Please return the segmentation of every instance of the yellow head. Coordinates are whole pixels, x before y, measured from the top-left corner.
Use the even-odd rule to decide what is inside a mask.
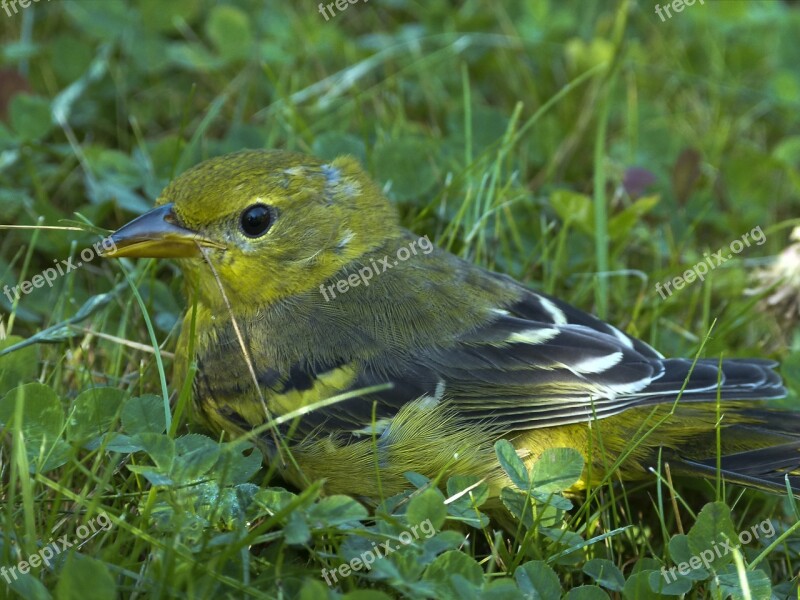
[[[111,236],[117,248],[106,255],[112,257],[168,257],[178,259],[189,280],[197,283],[203,302],[211,308],[220,307],[223,302],[211,270],[204,263],[205,257],[212,262],[231,301],[255,309],[283,298],[314,289],[344,266],[382,243],[398,229],[395,211],[357,162],[349,157],[340,157],[331,162],[285,151],[247,150],[202,162],[177,178],[161,193],[155,209],[127,224]]]

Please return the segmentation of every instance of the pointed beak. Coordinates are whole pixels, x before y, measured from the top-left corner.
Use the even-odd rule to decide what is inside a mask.
[[[114,248],[103,253],[104,257],[114,258],[127,257],[137,258],[141,257],[154,258],[182,258],[197,257],[201,255],[201,247],[225,248],[220,244],[203,237],[197,232],[178,225],[172,202],[155,208],[131,221],[109,236]]]

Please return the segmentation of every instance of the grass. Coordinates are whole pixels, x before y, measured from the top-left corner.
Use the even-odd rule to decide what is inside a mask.
[[[628,2],[447,2],[373,1],[353,4],[326,22],[313,5],[255,1],[54,0],[0,16],[0,224],[78,226],[87,232],[6,228],[0,236],[0,285],[15,286],[98,241],[98,236],[147,209],[169,179],[204,158],[248,147],[286,148],[328,157],[353,153],[385,188],[407,226],[453,252],[594,312],[671,356],[765,356],[779,360],[791,394],[782,405],[798,408],[800,341],[797,317],[764,309],[755,288],[754,272],[786,248],[800,205],[800,70],[795,36],[800,15],[790,4],[768,1],[697,3],[663,23],[648,4]],[[577,497],[566,494],[568,476],[542,497],[538,479],[497,448],[516,484],[503,498],[517,512],[504,531],[486,517],[486,485],[466,479],[440,481],[441,491],[416,475],[411,496],[386,500],[373,515],[356,498],[322,496],[319,482],[302,491],[286,489],[248,443],[211,440],[186,420],[190,388],[170,378],[177,326],[186,304],[177,268],[166,261],[108,262],[97,259],[12,302],[0,293],[0,347],[29,341],[21,350],[0,356],[0,413],[4,423],[1,455],[0,564],[11,568],[64,535],[81,542],[0,588],[9,597],[338,597],[518,597],[657,598],[652,576],[720,540],[768,521],[776,537],[756,540],[665,595],[705,598],[797,597],[798,509],[792,498],[685,480],[662,469],[646,484],[607,483]],[[664,300],[654,289],[758,226],[767,237]],[[389,540],[402,548],[329,588],[321,574]],[[427,518],[438,533],[405,542],[407,532]],[[554,457],[563,474],[577,469],[574,455]],[[100,515],[108,516],[110,528],[79,529]]]

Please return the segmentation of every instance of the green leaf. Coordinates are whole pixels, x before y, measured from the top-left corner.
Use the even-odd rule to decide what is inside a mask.
[[[140,195],[128,186],[111,179],[98,180],[93,178],[87,180],[87,194],[90,200],[95,204],[102,204],[112,200],[120,207],[130,212],[139,213],[144,212],[150,208],[149,203]]]
[[[139,433],[163,433],[166,429],[166,424],[163,398],[155,395],[145,395],[129,398],[124,404],[121,413],[121,419],[124,430],[131,435]]]
[[[0,357],[0,397],[12,389],[35,378],[38,370],[38,362],[36,350],[32,345]],[[12,335],[0,341],[0,350],[24,341],[21,337]]]
[[[436,177],[431,162],[431,152],[432,140],[425,140],[409,137],[397,139],[391,139],[376,147],[373,157],[377,179],[390,185],[389,195],[397,200],[404,200],[421,199],[436,184]]]
[[[121,185],[132,187],[138,186],[141,182],[140,170],[133,157],[121,151],[102,147],[97,145],[90,145],[85,148],[85,158],[92,171],[97,177],[102,179],[106,178],[112,180]]]
[[[509,120],[509,113],[499,109],[478,104],[472,107],[470,112],[471,120],[471,129],[472,153],[473,159],[478,158],[483,152],[492,147],[496,150],[498,143],[507,131]],[[451,111],[447,116],[448,129],[452,131],[448,141],[453,143],[460,159],[464,152],[464,148],[467,142],[466,126],[468,125],[464,110]]]
[[[14,96],[10,104],[9,113],[11,125],[16,134],[26,141],[36,141],[47,135],[53,127],[50,102],[45,98],[24,93],[20,93]]]
[[[583,457],[577,450],[570,448],[549,448],[543,452],[533,465],[531,472],[534,488],[537,492],[546,493],[553,493],[566,490],[573,486],[581,477],[583,471],[584,461]]]
[[[343,155],[350,155],[356,158],[363,164],[366,162],[366,150],[364,142],[360,139],[351,134],[342,132],[332,131],[322,133],[322,134],[316,137],[312,145],[312,151],[314,155],[326,160],[332,160]]]
[[[143,451],[144,449],[138,441],[131,437],[117,432],[109,432],[105,437],[102,444],[107,451],[128,454],[135,452]]]
[[[311,538],[311,532],[308,524],[302,512],[300,511],[293,511],[290,515],[283,532],[286,543],[296,545],[304,544]]]
[[[162,434],[146,433],[141,433],[134,436],[134,441],[138,441],[144,448],[161,472],[165,474],[169,473],[172,469],[176,453],[175,442],[167,436]]]
[[[701,564],[705,569],[711,568],[717,571],[733,560],[733,554],[726,550],[726,544],[732,547],[739,546],[739,541],[733,524],[729,507],[724,502],[712,502],[705,505],[698,515],[696,522],[688,533],[688,546],[693,555],[689,563],[692,569],[697,569]]]
[[[201,72],[213,71],[221,67],[224,63],[224,59],[217,57],[212,54],[204,47],[194,43],[176,43],[169,44],[167,51],[167,57],[169,61],[179,67]]]
[[[519,590],[512,580],[505,578],[495,578],[484,585],[480,595],[480,600],[527,600]],[[457,600],[462,600],[462,596]]]
[[[588,42],[580,37],[574,37],[566,41],[565,48],[565,52],[573,72],[582,72],[599,65],[604,64],[609,65],[613,59],[614,51],[614,46],[611,41],[602,37],[594,37]]]
[[[94,58],[84,74],[58,93],[52,102],[51,113],[53,120],[57,123],[67,123],[74,108],[81,97],[94,82],[102,78],[108,70],[110,57],[115,44],[107,43],[94,51]],[[103,7],[108,7],[113,2],[107,2]],[[93,9],[90,13],[97,13]],[[90,177],[87,181],[94,181]],[[120,9],[125,10],[124,5]],[[125,23],[126,28],[130,25]]]
[[[38,446],[31,448],[30,445],[27,449],[30,459],[29,471],[32,473],[38,472],[43,473],[60,467],[67,463],[74,455],[74,451],[73,446],[62,439],[57,439],[49,446]]]
[[[563,511],[570,511],[573,507],[572,502],[567,498],[557,493],[544,493],[534,489],[535,490],[531,490],[530,496],[540,505],[547,506]]]
[[[448,496],[451,498],[469,488],[473,488],[469,492],[463,495],[462,498],[468,499],[473,506],[478,507],[482,506],[489,498],[489,486],[485,481],[477,485],[480,478],[476,476],[466,475],[455,475],[448,479],[446,487]],[[453,501],[458,503],[461,499]]]
[[[448,515],[453,519],[479,529],[488,526],[489,518],[478,510],[489,498],[489,487],[487,483],[483,482],[473,487],[480,479],[475,476],[468,476],[456,475],[447,480],[447,493],[449,502],[446,506]],[[462,494],[463,491],[472,487],[469,492]],[[456,495],[460,495],[457,499],[452,500]]]
[[[683,534],[674,534],[670,540],[668,545],[670,558],[676,563],[681,562],[687,562],[691,556],[691,552],[688,545],[688,537]]]
[[[521,491],[526,492],[531,488],[530,480],[527,468],[517,453],[515,448],[508,440],[500,439],[495,444],[495,451],[501,466],[508,475],[514,485]]]
[[[368,512],[365,507],[349,496],[339,495],[322,497],[317,503],[310,507],[307,513],[310,521],[317,527],[321,528],[338,525],[345,523],[357,523],[368,517]]]
[[[437,533],[432,527],[420,527],[418,536],[423,542],[424,556],[430,555],[430,560],[426,561],[426,564],[432,562],[437,556],[445,551],[458,549],[464,545],[465,541],[465,536],[458,532],[450,530],[441,531]]]
[[[300,600],[317,600],[331,597],[332,593],[331,589],[321,581],[310,577],[305,577],[297,599]],[[384,595],[382,596],[388,598]]]
[[[514,573],[514,578],[519,588],[526,596],[532,600],[547,600],[561,597],[561,586],[558,577],[553,569],[543,561],[529,561],[519,566]]]
[[[475,585],[482,585],[483,581],[483,571],[475,559],[462,552],[457,550],[453,550],[444,553],[436,558],[425,570],[423,576],[423,580],[435,583],[449,585],[450,579],[453,575],[460,575],[469,582]]]
[[[779,102],[787,104],[792,104],[800,101],[800,84],[794,70],[779,70],[773,77],[771,83],[772,90],[777,97]]]
[[[418,473],[412,472],[405,472],[404,476],[415,488],[420,489],[425,487],[429,485],[431,480],[428,478]]]
[[[500,497],[501,501],[515,519],[523,524],[526,528],[530,529],[533,525],[533,517],[531,501],[530,497],[526,494],[508,487],[501,489]]]
[[[207,495],[208,502],[201,507],[203,515],[207,515],[208,520],[214,522],[222,522],[226,528],[234,529],[246,519],[248,507],[253,504],[253,498],[260,488],[254,484],[246,483],[230,487],[221,488],[216,482],[205,482],[205,485],[212,486],[217,490]]]
[[[267,488],[260,491],[255,495],[254,500],[257,504],[265,509],[268,514],[273,514],[279,512],[284,508],[296,500],[297,496],[293,493],[281,488]]]
[[[459,574],[454,574],[448,582],[443,582],[443,585],[437,590],[438,594],[438,598],[445,600],[483,600],[484,595],[480,586],[467,580],[466,578]],[[515,600],[513,596],[507,600]]]
[[[117,285],[112,291],[92,296],[85,302],[74,316],[38,332],[28,338],[4,348],[0,347],[0,357],[11,354],[38,343],[60,342],[85,334],[76,332],[70,326],[78,323],[98,311],[112,300],[116,294],[128,286],[127,281]]]
[[[79,78],[90,64],[93,56],[93,43],[73,31],[55,36],[48,45],[49,54],[54,74],[62,84],[66,85]]]
[[[653,590],[650,584],[650,578],[653,573],[660,576],[657,571],[646,570],[642,570],[632,574],[625,583],[622,596],[626,600],[667,600],[669,596],[666,596]]]
[[[29,573],[18,573],[15,578],[10,581],[9,587],[21,597],[27,600],[51,600],[52,596],[41,581]]]
[[[608,594],[599,587],[590,585],[582,585],[572,589],[565,595],[565,600],[608,600],[609,598]]]
[[[260,468],[263,462],[263,454],[259,449],[247,443],[235,442],[224,446],[217,462],[213,468],[213,476],[220,485],[240,484],[249,481]]]
[[[676,534],[670,539],[668,547],[670,556],[675,564],[676,571],[668,577],[670,580],[675,579],[675,574],[680,578],[686,578],[699,581],[704,580],[710,577],[710,573],[700,565],[693,569],[690,565],[690,560],[694,556],[689,547],[689,540],[687,536],[683,534]],[[678,569],[683,571],[681,574]]]
[[[783,138],[773,151],[772,156],[787,165],[796,168],[800,167],[800,136],[789,136]]]
[[[17,216],[27,207],[34,205],[34,201],[29,192],[22,188],[6,188],[0,189],[0,221],[7,222],[16,222]],[[0,269],[7,272],[8,266],[4,262],[0,264]],[[2,140],[3,126],[0,122],[0,148],[2,145]],[[14,285],[9,288],[12,298],[16,295],[13,290]],[[4,302],[8,298],[5,294],[0,297],[0,302]],[[19,311],[21,305],[17,305],[17,316],[22,317]],[[4,338],[0,335],[0,343],[2,343]],[[0,316],[0,322],[2,322],[2,316]]]
[[[80,29],[94,37],[110,41],[121,37],[130,29],[132,16],[126,2],[122,0],[105,0],[101,3],[91,2],[90,3],[74,2],[64,3],[63,8],[74,24]]]
[[[631,569],[631,574],[637,573],[645,571],[656,571],[660,569],[661,565],[657,559],[650,557],[643,557],[636,561],[632,570]]]
[[[182,21],[190,23],[200,14],[202,6],[201,0],[171,0],[167,4],[161,0],[139,0],[138,7],[143,21],[149,29],[161,32],[176,30],[175,23]]]
[[[583,560],[581,554],[588,544],[579,533],[570,530],[553,527],[539,526],[539,532],[554,542],[559,550],[558,556],[550,561],[554,564],[561,565],[576,565]]]
[[[71,441],[78,443],[84,443],[89,440],[99,438],[109,430],[116,419],[125,396],[125,392],[116,388],[104,387],[86,389],[76,397],[69,413],[69,418],[67,422],[67,438]]]
[[[227,5],[216,5],[211,11],[206,24],[206,33],[219,54],[225,59],[232,60],[245,59],[250,56],[253,46],[253,36],[248,15],[236,7]]]
[[[363,590],[356,590],[348,593],[342,597],[342,600],[391,600],[390,596],[383,592],[378,590],[370,590],[367,589]],[[318,596],[313,599],[315,600],[320,597]]]
[[[117,594],[114,580],[104,562],[85,556],[71,553],[67,558],[64,568],[60,571],[58,581],[55,589],[58,600],[116,600]]]
[[[619,239],[625,238],[636,223],[656,206],[660,200],[660,196],[656,195],[652,195],[640,198],[622,211],[611,218],[608,223],[609,235],[614,238]]]
[[[27,467],[30,473],[45,472],[61,466],[69,460],[73,453],[73,448],[61,438],[64,425],[64,415],[60,399],[50,387],[39,383],[31,383],[16,387],[0,399],[0,428],[9,427],[8,433],[20,431],[23,437],[23,447],[27,461]]]
[[[200,434],[188,434],[175,440],[176,459],[170,474],[176,482],[187,482],[195,480],[207,474],[217,462],[221,453],[220,445],[215,440]]]
[[[625,578],[619,568],[613,563],[606,559],[591,559],[583,566],[583,572],[590,576],[596,583],[612,591],[622,591],[625,582]]]
[[[149,466],[127,464],[126,468],[132,472],[139,474],[146,478],[153,486],[172,486],[176,484],[174,480],[161,471]]]
[[[677,572],[664,567],[659,571],[651,571],[649,577],[649,585],[652,590],[668,595],[681,595],[689,592],[693,585],[693,581]]]
[[[594,212],[592,200],[588,196],[574,192],[570,190],[555,190],[550,197],[550,204],[564,223],[568,225],[574,223],[585,233],[593,237],[594,235]]]
[[[718,577],[719,587],[722,593],[722,598],[728,598],[730,595],[731,600],[739,600],[768,598],[772,598],[772,588],[770,580],[767,574],[761,570],[745,571],[744,575],[750,594],[746,596],[740,579],[740,575],[737,571],[735,565],[728,565]]]
[[[444,503],[445,499],[441,492],[436,488],[429,488],[411,499],[406,514],[407,522],[411,525],[416,525],[428,521],[437,530],[441,528],[446,518],[447,513],[447,509]]]
[[[14,418],[18,398],[21,405],[21,423],[16,423],[23,433],[27,444],[33,444],[46,440],[52,442],[60,437],[64,424],[64,412],[59,398],[51,388],[43,384],[34,382],[17,387],[6,394],[0,401],[0,425],[6,426],[10,424]]]

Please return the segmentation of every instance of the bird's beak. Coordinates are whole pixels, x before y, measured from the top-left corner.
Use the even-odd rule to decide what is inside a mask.
[[[225,248],[220,244],[203,237],[197,232],[178,225],[172,202],[158,207],[134,219],[109,236],[109,240],[113,245],[112,249],[104,252],[103,256],[113,258],[127,257],[168,258],[185,258],[201,256],[201,247]]]

